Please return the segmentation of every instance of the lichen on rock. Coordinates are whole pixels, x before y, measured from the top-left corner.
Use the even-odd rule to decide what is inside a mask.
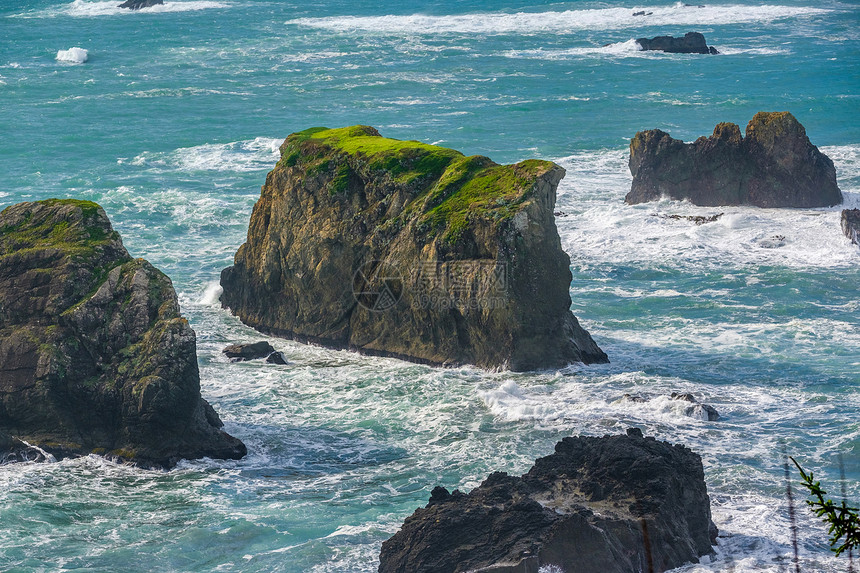
[[[809,141],[804,128],[789,112],[759,112],[749,122],[743,137],[737,124],[719,123],[710,137],[701,137],[689,144],[673,138],[661,130],[639,131],[630,142],[629,166],[633,179],[630,191],[625,198],[626,203],[633,204],[656,200],[666,197],[704,206],[747,205],[762,207],[824,207],[839,204],[843,199],[837,184],[835,168],[831,160]]]
[[[0,213],[0,431],[39,447],[59,458],[93,452],[146,466],[170,467],[182,458],[239,458],[246,452],[243,443],[222,431],[217,414],[200,395],[195,334],[183,317],[170,279],[143,259],[132,259],[100,206],[88,201],[54,199],[10,206]]]
[[[521,370],[560,367],[573,362],[603,362],[607,359],[570,311],[570,260],[562,249],[553,216],[556,187],[565,170],[549,161],[529,160],[503,167],[482,156],[467,157],[455,150],[423,143],[384,138],[371,126],[356,126],[338,129],[314,128],[290,135],[281,147],[281,158],[268,176],[251,217],[247,241],[237,251],[233,266],[222,271],[222,303],[246,323],[264,332],[340,348],[434,364],[475,364],[483,367]]]

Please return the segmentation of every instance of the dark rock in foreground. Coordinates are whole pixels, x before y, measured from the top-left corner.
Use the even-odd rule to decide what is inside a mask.
[[[660,130],[638,132],[630,143],[629,167],[633,177],[631,190],[624,199],[626,203],[633,204],[668,198],[688,201],[701,206],[748,205],[763,207],[793,207],[806,208],[832,206],[842,202],[842,195],[837,185],[835,168],[832,161],[810,142],[802,125],[788,112],[758,112],[746,126],[746,136],[742,137],[738,126],[731,123],[719,123],[710,138],[701,137],[691,144],[676,140]]]
[[[262,331],[307,342],[433,364],[475,364],[483,367],[522,370],[562,367],[572,362],[607,362],[607,358],[571,313],[569,256],[562,250],[553,215],[557,185],[565,170],[551,162],[531,160],[503,167],[482,156],[466,157],[454,150],[420,143],[383,138],[372,127],[358,126],[339,129],[314,128],[289,136],[281,147],[281,160],[268,175],[252,214],[247,240],[236,253],[233,266],[221,271],[222,303],[247,324]]]
[[[844,233],[852,242],[852,243],[860,245],[860,209],[846,209],[841,212],[841,227]]]
[[[651,39],[645,38],[640,38],[635,41],[645,50],[661,51],[671,53],[719,54],[719,52],[713,47],[707,46],[704,36],[700,33],[696,32],[687,32],[683,38],[677,38],[670,36],[659,36]],[[633,15],[646,15],[643,13],[636,13]]]
[[[182,458],[242,458],[246,446],[220,429],[222,425],[213,408],[200,396],[195,334],[181,314],[171,280],[143,259],[131,259],[101,207],[92,202],[57,199],[11,206],[0,212],[0,432],[37,446],[58,458],[95,453],[147,466],[170,467]]]
[[[265,341],[248,344],[235,344],[227,346],[222,352],[233,362],[246,361],[265,358],[268,363],[285,365],[287,362],[282,353],[275,350],[269,342]]]
[[[159,5],[163,5],[163,0],[127,0],[117,7],[123,8],[127,8],[133,10],[137,10],[151,7]]]
[[[566,573],[628,573],[671,569],[710,553],[718,531],[711,520],[709,501],[700,457],[685,447],[642,437],[639,429],[630,429],[627,436],[571,437],[558,442],[552,455],[539,459],[526,475],[517,478],[498,471],[467,495],[439,487],[434,489],[428,505],[406,519],[400,531],[382,545],[379,573],[453,573],[471,571],[536,572],[539,567],[555,565]]]

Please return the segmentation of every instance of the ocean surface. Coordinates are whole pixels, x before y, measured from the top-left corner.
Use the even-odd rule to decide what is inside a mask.
[[[0,206],[52,197],[86,198],[102,204],[133,256],[145,257],[171,277],[197,336],[203,395],[250,450],[243,461],[187,461],[171,472],[138,470],[93,456],[60,462],[0,466],[0,571],[375,572],[380,546],[438,485],[469,490],[495,469],[520,474],[564,436],[618,433],[633,425],[658,438],[684,444],[701,454],[719,540],[714,556],[676,572],[788,571],[792,554],[782,450],[815,471],[828,490],[860,502],[860,250],[839,231],[839,209],[704,208],[668,201],[626,207],[628,141],[638,130],[660,128],[686,141],[710,134],[718,121],[746,124],[757,111],[791,111],[835,164],[846,207],[860,206],[860,5],[832,0],[729,0],[693,6],[668,2],[486,0],[377,1],[165,0],[164,6],[134,13],[116,8],[120,0],[6,0],[0,10]],[[263,339],[217,304],[219,274],[245,239],[250,212],[285,136],[310,126],[373,125],[386,136],[435,143],[508,163],[530,158],[552,159],[568,171],[558,190],[558,228],[572,265],[572,310],[609,356],[612,364],[527,374],[434,368],[274,339],[292,364],[230,363],[220,353],[225,344]],[[847,559],[832,557],[824,528],[802,504],[798,508],[800,565],[803,572],[847,571]],[[722,54],[699,56],[637,51],[634,38],[700,31]],[[690,392],[720,412],[713,423],[689,417],[670,392]],[[723,216],[705,225],[661,215],[717,215]],[[621,399],[624,393],[641,395],[645,404]]]

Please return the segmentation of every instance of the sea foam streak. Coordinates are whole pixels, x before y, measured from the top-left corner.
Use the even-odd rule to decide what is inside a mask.
[[[839,221],[841,209],[855,207],[860,197],[858,145],[822,148],[834,160],[845,203],[836,207],[821,209],[761,209],[753,207],[698,207],[687,202],[666,200],[631,206],[623,204],[624,195],[629,191],[631,178],[627,165],[628,152],[624,150],[582,153],[556,161],[568,170],[568,176],[559,184],[557,207],[565,216],[556,218],[563,246],[573,260],[600,260],[617,263],[672,261],[672,264],[732,268],[738,265],[783,265],[796,268],[825,268],[857,264],[857,250],[842,233]],[[667,215],[694,216],[711,216],[721,214],[715,222],[698,225],[689,220],[668,218]],[[606,196],[614,196],[615,200],[607,204]]]
[[[143,15],[150,14],[180,12],[229,7],[229,3],[212,0],[166,0],[164,4],[150,7],[145,9],[133,11],[125,8],[119,8],[120,0],[103,1],[75,0],[68,4],[57,6],[39,11],[17,14],[16,17],[46,17],[65,15],[76,17],[84,17],[105,16],[123,14]]]
[[[355,17],[345,16],[318,18],[299,18],[286,23],[343,32],[356,31],[391,35],[408,34],[505,34],[570,33],[583,30],[601,30],[683,25],[696,26],[770,22],[775,20],[821,14],[829,11],[817,8],[774,5],[751,6],[731,5],[696,7],[679,3],[671,6],[645,8],[648,16],[633,16],[634,9],[616,8],[540,12],[498,13],[478,13],[459,15],[433,16],[420,14]]]
[[[279,147],[284,140],[272,138],[257,137],[256,139],[220,144],[205,144],[198,146],[178,149],[172,152],[164,153],[143,152],[129,162],[134,165],[190,172],[203,171],[244,172],[271,168],[280,156]]]

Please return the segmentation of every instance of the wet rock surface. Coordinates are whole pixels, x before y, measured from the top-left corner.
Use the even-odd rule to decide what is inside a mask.
[[[562,250],[553,215],[557,186],[565,170],[551,162],[530,160],[503,167],[482,156],[466,157],[454,150],[415,142],[382,138],[373,127],[357,126],[339,129],[314,128],[289,136],[281,148],[281,160],[269,174],[252,214],[246,243],[236,253],[233,266],[221,271],[222,303],[245,323],[265,333],[333,347],[439,365],[474,364],[482,367],[524,370],[562,367],[572,362],[607,362],[607,357],[571,313],[569,256]]]
[[[170,467],[183,458],[239,458],[245,454],[244,444],[222,431],[220,418],[200,394],[195,334],[181,314],[171,280],[144,260],[131,258],[101,207],[88,201],[53,200],[13,205],[0,212],[0,432],[35,445],[58,458],[95,453],[145,466]]]
[[[468,495],[436,486],[427,505],[406,519],[400,531],[382,545],[379,573],[452,573],[469,571],[528,572],[552,565],[568,573],[666,571],[710,553],[718,531],[711,520],[709,500],[700,457],[685,447],[642,437],[642,431],[631,428],[626,436],[569,437],[556,444],[554,454],[537,460],[528,473],[518,478],[499,471],[491,475]]]
[[[629,167],[633,178],[631,190],[625,197],[625,203],[634,204],[666,198],[689,201],[701,206],[748,205],[763,207],[792,207],[805,208],[830,206],[842,203],[842,194],[837,184],[835,167],[831,160],[810,142],[802,125],[788,112],[759,112],[750,121],[743,137],[737,124],[719,123],[710,137],[702,137],[689,144],[673,138],[663,131],[653,130],[638,132],[630,143]]]

